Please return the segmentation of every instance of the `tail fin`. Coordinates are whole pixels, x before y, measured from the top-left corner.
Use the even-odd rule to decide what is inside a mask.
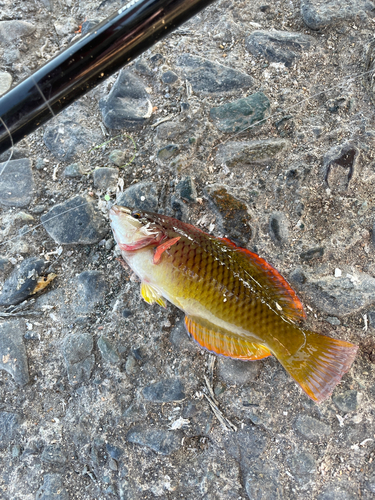
[[[345,341],[338,340],[309,331],[303,330],[307,340],[304,345],[294,354],[288,357],[286,356],[277,357],[287,371],[303,389],[309,397],[318,403],[329,397],[332,393],[335,387],[340,381],[342,377],[350,368],[353,362],[357,352],[358,346]]]

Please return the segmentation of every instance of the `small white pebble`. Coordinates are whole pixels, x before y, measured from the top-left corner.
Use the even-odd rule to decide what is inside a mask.
[[[338,268],[336,268],[335,271],[334,276],[337,277],[341,277],[342,275],[342,271]]]
[[[141,196],[140,200],[141,198],[141,201],[145,201],[145,196]]]

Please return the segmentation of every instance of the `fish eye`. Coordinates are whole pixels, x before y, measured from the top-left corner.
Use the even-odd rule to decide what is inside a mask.
[[[136,219],[140,219],[141,218],[141,214],[138,212],[133,212],[131,215],[132,217]]]

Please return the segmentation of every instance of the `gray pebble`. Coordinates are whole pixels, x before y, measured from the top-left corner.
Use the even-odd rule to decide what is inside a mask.
[[[19,41],[23,37],[31,35],[35,31],[36,27],[30,23],[24,21],[14,20],[7,21],[0,21],[0,43],[2,46]]]
[[[106,189],[115,190],[116,188],[119,174],[118,169],[114,168],[106,167],[102,167],[100,168],[96,168],[93,173],[94,183],[95,188],[102,190],[108,190]]]
[[[299,415],[296,420],[294,425],[297,431],[304,437],[309,440],[315,441],[326,437],[330,435],[332,431],[330,426],[314,418],[307,415]]]
[[[289,225],[288,220],[283,212],[275,212],[270,216],[269,223],[269,230],[272,240],[276,243],[280,245],[284,245],[288,242],[289,236],[289,231],[288,227]]]
[[[289,68],[297,58],[301,57],[302,53],[307,51],[316,40],[311,36],[298,33],[283,31],[254,31],[246,38],[245,45],[248,51],[255,56],[263,56],[270,61],[283,63]]]
[[[345,143],[339,146],[335,146],[325,153],[323,160],[323,165],[325,180],[333,192],[345,192],[354,174],[359,156],[359,150],[353,145],[349,143]]]
[[[93,145],[101,143],[103,138],[101,132],[95,127],[90,128],[85,126],[84,121],[88,111],[79,103],[73,103],[45,128],[43,139],[46,146],[53,155],[60,160],[65,161],[71,161],[77,154],[86,152],[91,149]]]
[[[196,202],[197,198],[197,192],[194,180],[189,176],[187,176],[180,180],[176,186],[176,193],[184,200],[190,202]]]
[[[158,207],[158,196],[159,194],[158,189],[154,182],[149,182],[145,181],[132,185],[123,191],[115,202],[119,205],[128,207],[132,209],[136,209],[155,212]]]
[[[112,89],[107,98],[100,101],[100,107],[102,114],[104,124],[110,129],[131,128],[137,126],[142,126],[150,117],[152,113],[152,105],[150,101],[143,82],[127,70],[122,70]]]
[[[217,215],[216,224],[222,232],[240,246],[245,246],[252,237],[252,229],[250,225],[251,216],[245,203],[230,193],[225,186],[218,186],[214,185],[207,188],[206,191],[213,209]]]
[[[156,130],[156,135],[157,139],[164,140],[170,140],[175,138],[182,134],[186,129],[181,123],[169,121],[159,125]]]
[[[18,414],[4,411],[0,411],[0,450],[5,449],[8,445],[16,436],[19,426],[20,428],[21,420]]]
[[[290,141],[283,139],[265,139],[267,140],[244,141],[230,141],[219,146],[218,149],[215,160],[216,165],[225,165],[228,167],[233,167],[237,165],[250,165],[262,162],[265,162],[278,157],[282,153],[286,153],[290,146]]]
[[[56,205],[46,214],[41,217],[41,221],[48,234],[54,239],[56,243],[64,245],[93,244],[98,242],[105,236],[109,230],[107,222],[97,208],[93,199],[88,197],[77,196],[57,205]]]
[[[254,83],[253,78],[245,73],[239,71],[209,60],[202,57],[189,54],[184,54],[178,60],[178,65],[182,67],[184,76],[191,84],[194,92],[209,93],[224,92],[228,92],[236,90],[241,90],[252,87]]]
[[[41,457],[41,461],[47,464],[52,465],[60,466],[64,465],[67,461],[67,457],[66,455],[59,445],[49,445],[44,448]]]
[[[305,261],[309,261],[318,258],[322,257],[324,254],[324,247],[315,247],[317,248],[312,248],[300,254],[301,260]]]
[[[355,390],[348,390],[341,393],[335,393],[332,398],[337,407],[343,412],[346,413],[354,411],[358,408],[358,392]]]
[[[45,261],[36,257],[31,257],[22,261],[19,267],[14,269],[10,276],[4,284],[0,297],[0,305],[13,305],[18,304],[27,299],[33,292],[37,283],[38,278],[43,271],[45,266]]]
[[[261,367],[261,363],[256,362],[236,360],[228,358],[218,358],[218,374],[221,379],[225,382],[230,385],[243,385],[249,382],[254,381],[259,374]]]
[[[108,286],[105,277],[101,272],[94,270],[87,271],[84,271],[75,278],[72,284],[72,288],[75,292],[71,307],[75,314],[80,315],[84,315],[92,312],[96,306],[104,301],[108,290]]]
[[[78,178],[82,177],[83,174],[84,176],[84,170],[81,164],[79,163],[73,163],[65,168],[63,175],[67,178]]]
[[[25,159],[12,160],[7,163],[0,163],[0,172],[2,172],[0,179],[0,204],[10,207],[25,207],[29,205],[33,197],[34,184],[30,159],[23,158]]]
[[[168,431],[160,429],[150,429],[139,426],[135,426],[128,432],[126,437],[129,442],[141,445],[151,449],[163,455],[169,455],[181,447],[181,440],[182,436],[180,432],[172,431]]]
[[[249,126],[257,124],[264,119],[270,107],[270,103],[267,97],[262,92],[257,92],[247,97],[228,103],[210,109],[210,117],[217,129],[226,133],[236,133],[247,129]]]
[[[176,379],[164,379],[164,380],[157,382],[145,387],[142,392],[145,399],[149,401],[162,403],[166,402],[179,401],[183,400],[185,397],[183,390],[183,386],[180,380]]]
[[[109,156],[109,160],[115,165],[119,167],[122,167],[126,162],[127,164],[127,158],[126,153],[122,150],[118,150],[116,149],[111,152]]]
[[[315,459],[313,455],[307,451],[301,451],[292,455],[288,457],[288,463],[293,476],[295,476],[299,484],[303,484],[309,481],[313,476],[316,472],[317,466]]]
[[[335,317],[331,316],[333,317],[327,317],[326,319],[330,324],[334,326],[338,326],[342,324],[341,323],[339,319]]]
[[[135,70],[140,74],[146,76],[153,76],[154,74],[152,70],[145,60],[140,58],[138,58],[135,65]]]
[[[39,489],[36,494],[35,500],[69,500],[70,496],[69,496],[68,492],[64,486],[62,476],[56,473],[44,474],[44,480],[43,484]]]
[[[98,339],[97,343],[99,350],[104,361],[109,362],[107,363],[114,364],[119,363],[121,359],[117,351],[113,345],[106,337],[102,336]]]
[[[138,364],[135,358],[131,355],[130,354],[127,358],[125,365],[125,369],[127,374],[130,375],[135,374],[138,370]]]
[[[357,500],[362,497],[360,497],[355,493],[348,488],[343,485],[339,484],[329,484],[324,487],[322,492],[317,496],[317,500]]]
[[[326,314],[341,317],[358,311],[373,304],[375,300],[375,279],[370,275],[356,271],[354,277],[348,277],[346,272],[340,277],[335,277],[331,275],[316,279],[311,274],[311,276],[304,272],[305,280],[303,283],[297,283],[293,279],[293,272],[290,276],[291,280],[295,283],[298,288],[305,293],[311,303],[318,309]]]
[[[280,483],[269,473],[253,471],[249,473],[246,479],[245,488],[249,499],[254,500],[272,500],[280,498],[284,498],[283,489]]]
[[[16,383],[23,386],[29,382],[28,359],[23,339],[23,335],[26,329],[25,321],[21,320],[14,320],[0,324],[0,368],[8,372],[13,378]]]
[[[11,88],[12,82],[12,75],[9,73],[4,71],[0,71],[0,96],[4,94]]]
[[[174,144],[170,144],[160,149],[157,153],[157,157],[160,161],[164,162],[172,158],[177,154],[179,150],[179,146]]]
[[[116,446],[109,444],[111,443],[106,443],[106,449],[110,456],[117,461],[119,460],[122,455],[123,455],[124,451],[123,449]]]
[[[345,3],[340,0],[301,0],[301,14],[304,22],[310,29],[317,30],[329,26],[332,24],[342,21],[348,21],[362,15],[363,17],[366,11],[372,11],[375,7],[374,3],[368,0],[345,0]]]
[[[166,84],[171,84],[175,83],[178,79],[178,78],[177,74],[170,70],[169,70],[165,72],[164,72],[161,77],[162,82]]]
[[[95,357],[91,354],[93,347],[93,339],[91,335],[87,333],[80,334],[71,334],[65,338],[63,346],[63,352],[65,360],[69,381],[73,385],[82,383],[88,381],[90,378],[95,361]]]

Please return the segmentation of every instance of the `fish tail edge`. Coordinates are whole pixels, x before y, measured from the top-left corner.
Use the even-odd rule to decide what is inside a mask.
[[[344,374],[348,372],[356,356],[359,347],[348,342],[321,335],[310,331],[304,331],[306,338],[306,343],[298,352],[288,358],[282,359],[278,358],[281,363],[287,371],[294,379],[311,399],[319,403],[330,397],[333,391],[342,378]]]

